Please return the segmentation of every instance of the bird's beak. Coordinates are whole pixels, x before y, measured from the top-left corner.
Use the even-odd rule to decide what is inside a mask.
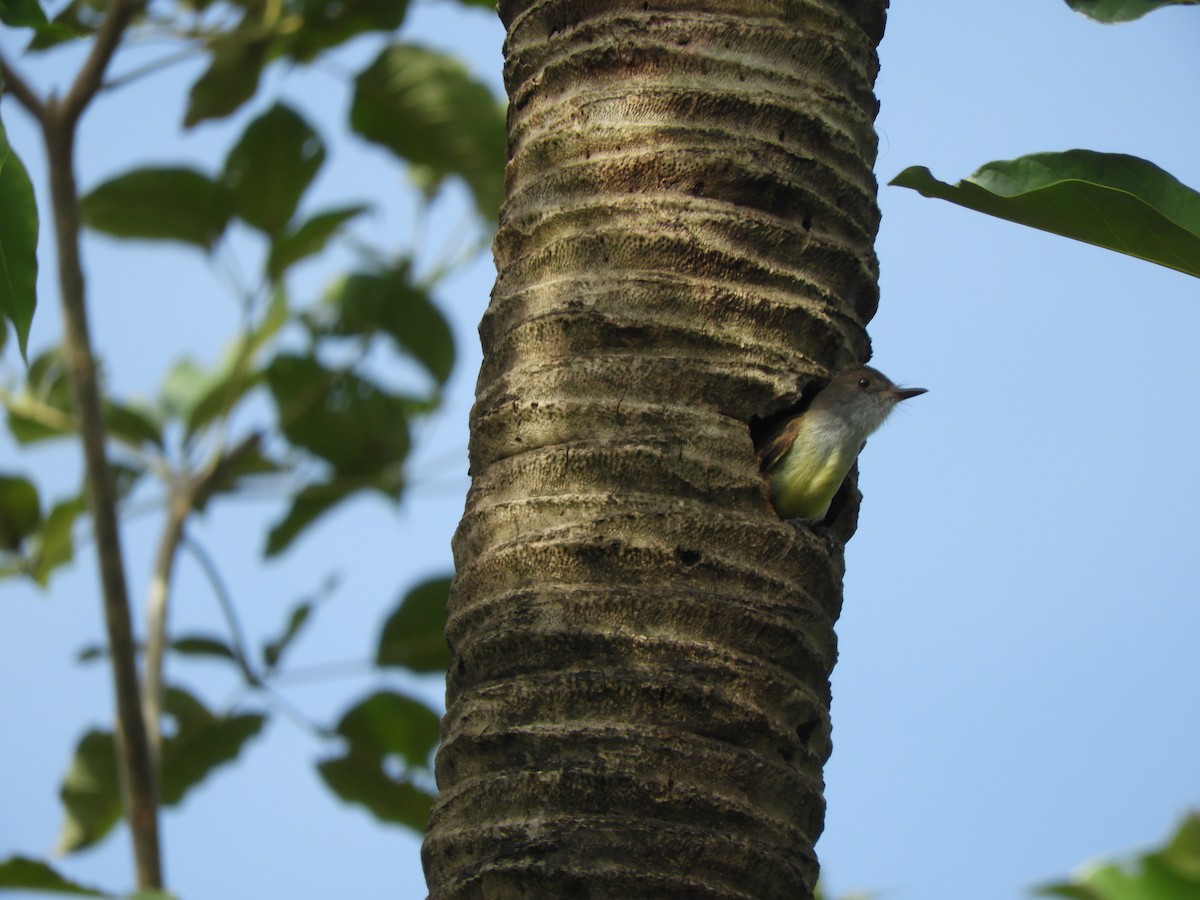
[[[926,393],[928,389],[920,388],[894,388],[887,392],[894,400],[898,402],[904,400]]]

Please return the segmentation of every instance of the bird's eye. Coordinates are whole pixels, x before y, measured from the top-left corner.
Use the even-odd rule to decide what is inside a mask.
[[[859,378],[858,385],[859,387],[865,390],[870,386],[870,379],[866,377]]]

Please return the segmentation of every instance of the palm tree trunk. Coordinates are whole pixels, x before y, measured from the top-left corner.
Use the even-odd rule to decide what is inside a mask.
[[[484,358],[471,424],[471,491],[455,543],[457,574],[446,631],[454,654],[437,768],[440,791],[422,853],[433,898],[805,898],[818,876],[813,846],[823,826],[823,764],[830,751],[828,679],[836,654],[833,626],[841,607],[842,540],[854,530],[855,496],[828,532],[782,522],[769,510],[748,424],[793,402],[812,378],[869,353],[865,327],[877,304],[874,82],[885,0],[502,0],[510,106],[508,193],[495,246],[499,276],[482,327]]]

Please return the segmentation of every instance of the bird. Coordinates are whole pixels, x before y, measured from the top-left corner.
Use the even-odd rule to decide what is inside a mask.
[[[833,499],[870,435],[881,425],[899,402],[927,392],[925,388],[903,388],[896,385],[879,371],[869,366],[854,365],[839,369],[803,411],[781,423],[764,441],[758,451],[761,469],[769,477],[771,504],[781,518],[818,523],[825,518]]]

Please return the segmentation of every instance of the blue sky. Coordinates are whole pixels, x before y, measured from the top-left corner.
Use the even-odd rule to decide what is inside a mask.
[[[832,891],[870,888],[889,900],[1002,900],[1097,856],[1157,842],[1200,797],[1200,703],[1197,505],[1196,281],[1175,272],[882,187],[882,305],[871,330],[878,366],[897,381],[930,388],[873,437],[862,459],[860,530],[849,547],[839,663],[833,678],[834,753],[827,768],[828,825],[818,849]],[[879,181],[917,163],[952,182],[989,160],[1074,147],[1138,154],[1200,187],[1200,122],[1193,99],[1200,76],[1200,13],[1179,7],[1118,28],[1097,25],[1048,0],[988,4],[931,1],[893,5],[882,50]],[[479,360],[475,329],[493,278],[487,255],[444,287],[439,299],[454,324],[461,355],[445,414],[423,431],[412,467],[415,489],[399,511],[369,498],[333,514],[278,563],[259,563],[263,527],[281,511],[273,501],[226,503],[198,523],[197,533],[217,555],[253,633],[276,631],[290,604],[333,570],[343,581],[295,652],[294,666],[364,660],[381,621],[407,584],[450,569],[449,541],[465,496],[466,419]],[[183,897],[423,897],[416,836],[332,801],[312,769],[323,748],[304,731],[277,719],[234,768],[222,772],[163,819],[168,880]],[[92,556],[87,551],[46,597],[6,582],[0,589],[0,706],[8,765],[0,775],[0,852],[47,853],[58,830],[57,787],[77,735],[111,716],[107,672],[71,664],[75,650],[101,633]],[[117,391],[148,396],[169,364],[183,354],[211,361],[237,325],[237,307],[196,254],[165,247],[136,247],[94,237],[85,244],[97,341]],[[245,121],[204,126],[181,138],[182,92],[199,67],[184,68],[101,102],[84,121],[80,181],[86,187],[139,161],[187,161],[212,168]],[[402,174],[385,153],[340,137],[346,92],[330,70],[274,76],[271,91],[307,109],[333,147],[309,208],[356,196],[381,202],[365,233],[384,248],[412,240],[414,211]],[[454,51],[499,92],[501,27],[490,14],[432,0],[415,5],[405,36]],[[316,719],[328,718],[379,683],[354,673],[334,681],[289,685],[287,697]],[[129,884],[128,841],[123,829],[98,849],[61,862],[82,881],[118,888]],[[32,470],[55,494],[73,489],[79,452],[70,445],[17,458],[0,442],[0,468]],[[180,628],[219,628],[218,614],[194,563],[182,562],[174,618]],[[159,519],[150,513],[128,526],[126,545],[134,596],[143,596]],[[193,665],[172,672],[216,703],[233,699],[233,682],[211,667]],[[426,226],[431,247],[461,235],[463,198],[453,190]],[[39,143],[6,100],[3,120],[43,192]],[[31,345],[40,350],[59,334],[53,282],[46,276]],[[335,264],[307,266],[292,285],[298,297],[316,296]],[[391,685],[440,703],[441,683],[429,679]],[[70,62],[55,55],[36,74],[50,80]],[[363,40],[344,59],[369,59],[374,45]]]

